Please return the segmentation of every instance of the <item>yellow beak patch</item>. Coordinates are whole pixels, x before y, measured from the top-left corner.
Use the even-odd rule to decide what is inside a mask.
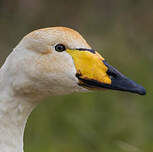
[[[95,54],[85,50],[73,50],[67,49],[66,52],[70,54],[72,57],[74,62],[75,68],[76,66],[77,73],[80,77],[80,78],[88,80],[94,80],[101,83],[107,84],[111,84],[111,80],[107,74],[108,73],[106,73],[108,69],[102,61],[105,59],[96,52],[95,53]]]

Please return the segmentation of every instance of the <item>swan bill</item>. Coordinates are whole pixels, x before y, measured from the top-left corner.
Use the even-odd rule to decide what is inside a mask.
[[[146,93],[145,89],[140,85],[131,80],[125,76],[112,66],[107,63],[102,56],[101,56],[96,52],[93,51],[89,49],[77,49],[73,50],[67,50],[67,51],[72,57],[77,71],[76,76],[77,77],[79,81],[79,85],[89,89],[103,89],[101,88],[116,90],[125,91],[133,93],[136,93],[140,95],[145,95]]]

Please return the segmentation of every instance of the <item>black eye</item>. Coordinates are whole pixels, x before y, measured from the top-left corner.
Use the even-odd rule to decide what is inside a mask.
[[[66,49],[64,45],[62,44],[58,44],[55,46],[55,50],[59,52],[65,51]]]

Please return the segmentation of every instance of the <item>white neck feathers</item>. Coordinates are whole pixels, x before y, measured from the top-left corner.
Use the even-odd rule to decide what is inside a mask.
[[[16,94],[11,87],[11,81],[9,81],[7,76],[5,74],[5,67],[3,66],[0,70],[0,151],[3,152],[23,152],[23,142],[24,130],[26,123],[28,117],[31,112],[37,104],[36,102],[31,102],[30,99],[23,96],[17,96]]]

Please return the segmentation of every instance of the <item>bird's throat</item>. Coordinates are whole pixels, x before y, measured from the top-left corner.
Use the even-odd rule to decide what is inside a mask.
[[[28,94],[30,93],[26,91],[24,91],[28,89],[23,89],[23,84],[26,84],[23,78],[22,77],[22,73],[20,73],[21,77],[16,74],[19,73],[15,71],[10,69],[11,65],[11,60],[8,56],[4,64],[0,69],[0,152],[23,152],[23,143],[24,131],[28,117],[32,111],[37,105],[38,104],[41,97],[39,95],[35,97],[35,94]]]
[[[22,98],[14,96],[11,95],[9,88],[5,88],[3,91],[0,87],[0,151],[5,152],[23,152],[23,143],[24,131],[27,120],[29,115],[36,105],[35,103],[29,101],[25,98]]]

